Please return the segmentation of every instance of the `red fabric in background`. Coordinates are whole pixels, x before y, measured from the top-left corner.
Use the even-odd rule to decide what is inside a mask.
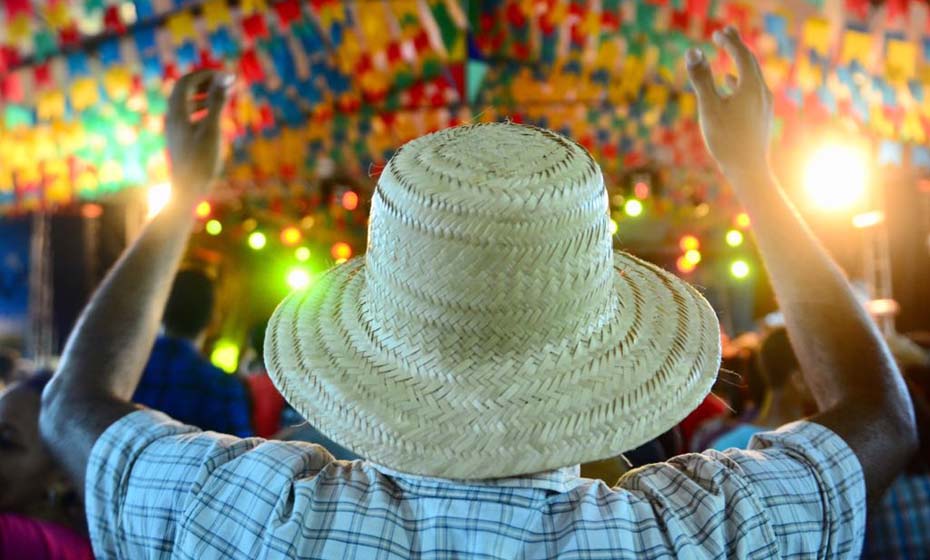
[[[93,560],[93,553],[88,539],[63,526],[14,514],[0,514],[0,559],[58,560]]]
[[[700,405],[679,424],[686,449],[691,449],[691,440],[696,430],[706,421],[719,416],[723,416],[728,414],[728,410],[723,402],[718,398],[712,394],[708,394]]]
[[[285,399],[277,390],[267,373],[263,372],[247,376],[245,380],[251,397],[252,405],[252,421],[255,433],[258,437],[269,438],[276,434],[281,429],[281,417],[285,404]]]

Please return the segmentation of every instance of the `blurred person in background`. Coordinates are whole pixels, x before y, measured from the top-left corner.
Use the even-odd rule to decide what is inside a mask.
[[[16,352],[6,349],[0,349],[0,390],[13,383],[19,375],[18,367],[18,356]]]
[[[176,275],[162,320],[163,331],[156,341],[138,387],[133,396],[134,402],[163,412],[180,421],[206,430],[246,437],[253,436],[248,397],[241,381],[234,376],[228,375],[208,361],[199,350],[203,335],[212,318],[214,299],[214,285],[206,274],[198,270],[186,269]]]
[[[63,471],[59,469],[40,438],[38,422],[41,393],[51,376],[51,372],[42,372],[13,383],[0,393],[0,560],[86,560],[92,558],[90,543],[86,536],[83,508],[71,483]]]
[[[264,438],[272,438],[281,430],[282,422],[282,414],[286,405],[286,401],[276,388],[268,375],[264,362],[263,352],[265,331],[269,322],[265,320],[253,326],[249,336],[251,348],[255,356],[246,369],[244,381],[248,389],[251,406],[251,416],[256,436]]]

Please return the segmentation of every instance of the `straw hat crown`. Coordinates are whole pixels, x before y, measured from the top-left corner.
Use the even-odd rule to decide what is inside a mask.
[[[497,349],[517,350],[573,333],[611,313],[613,267],[606,194],[600,170],[580,146],[546,130],[502,124],[485,124],[451,129],[437,141],[431,135],[407,143],[386,167],[373,200],[366,263],[367,297],[372,320],[388,335],[417,344],[451,336],[461,348],[474,350],[476,361],[486,354],[491,339]]]
[[[279,306],[269,324],[265,354],[270,376],[287,400],[325,435],[366,458],[401,472],[450,478],[479,479],[519,475],[610,457],[639,445],[669,429],[698,405],[715,380],[720,354],[718,325],[713,310],[694,289],[665,271],[612,248],[606,194],[600,170],[582,147],[550,131],[511,124],[481,124],[448,129],[409,142],[396,153],[382,174],[371,207],[368,253],[331,270],[307,290],[292,294]]]

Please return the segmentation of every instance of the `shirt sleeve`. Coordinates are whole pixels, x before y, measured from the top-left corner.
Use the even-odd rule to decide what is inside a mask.
[[[667,535],[674,535],[674,548],[683,554],[696,551],[739,558],[855,558],[861,550],[865,527],[865,485],[861,466],[849,446],[828,428],[812,422],[798,421],[774,431],[755,434],[747,450],[708,451],[678,456],[669,461],[633,470],[621,479],[620,486],[638,495],[656,517],[662,517]]]
[[[129,414],[109,427],[95,444],[90,457],[85,484],[88,528],[97,558],[140,558],[171,555],[176,545],[193,540],[201,551],[209,550],[217,557],[228,557],[230,551],[258,550],[264,531],[262,523],[275,519],[275,509],[288,494],[295,480],[314,476],[334,459],[323,447],[307,444],[269,442],[256,438],[244,439],[200,430],[179,423],[157,411],[143,410]]]

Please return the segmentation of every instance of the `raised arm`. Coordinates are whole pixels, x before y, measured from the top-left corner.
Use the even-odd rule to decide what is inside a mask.
[[[173,200],[150,222],[109,273],[84,310],[66,345],[59,368],[43,395],[40,422],[41,435],[82,493],[88,459],[95,442],[110,424],[134,410],[135,406],[129,402],[141,377],[157,332],[174,275],[182,257],[193,221],[193,207],[207,192],[219,167],[220,142],[219,119],[232,77],[213,72],[201,72],[184,76],[178,81],[171,96],[166,124],[167,143],[172,162]]]
[[[916,430],[912,405],[902,378],[885,343],[862,306],[856,300],[842,272],[824,250],[793,207],[770,170],[768,159],[772,98],[756,60],[733,27],[715,34],[714,41],[731,55],[740,71],[738,80],[729,79],[734,91],[729,97],[718,94],[709,66],[701,51],[693,50],[687,54],[688,71],[698,99],[701,126],[706,144],[751,217],[756,240],[786,322],[788,332],[806,380],[816,398],[820,413],[811,419],[831,429],[845,440],[862,464],[870,503],[880,496],[902,468],[916,448]]]

